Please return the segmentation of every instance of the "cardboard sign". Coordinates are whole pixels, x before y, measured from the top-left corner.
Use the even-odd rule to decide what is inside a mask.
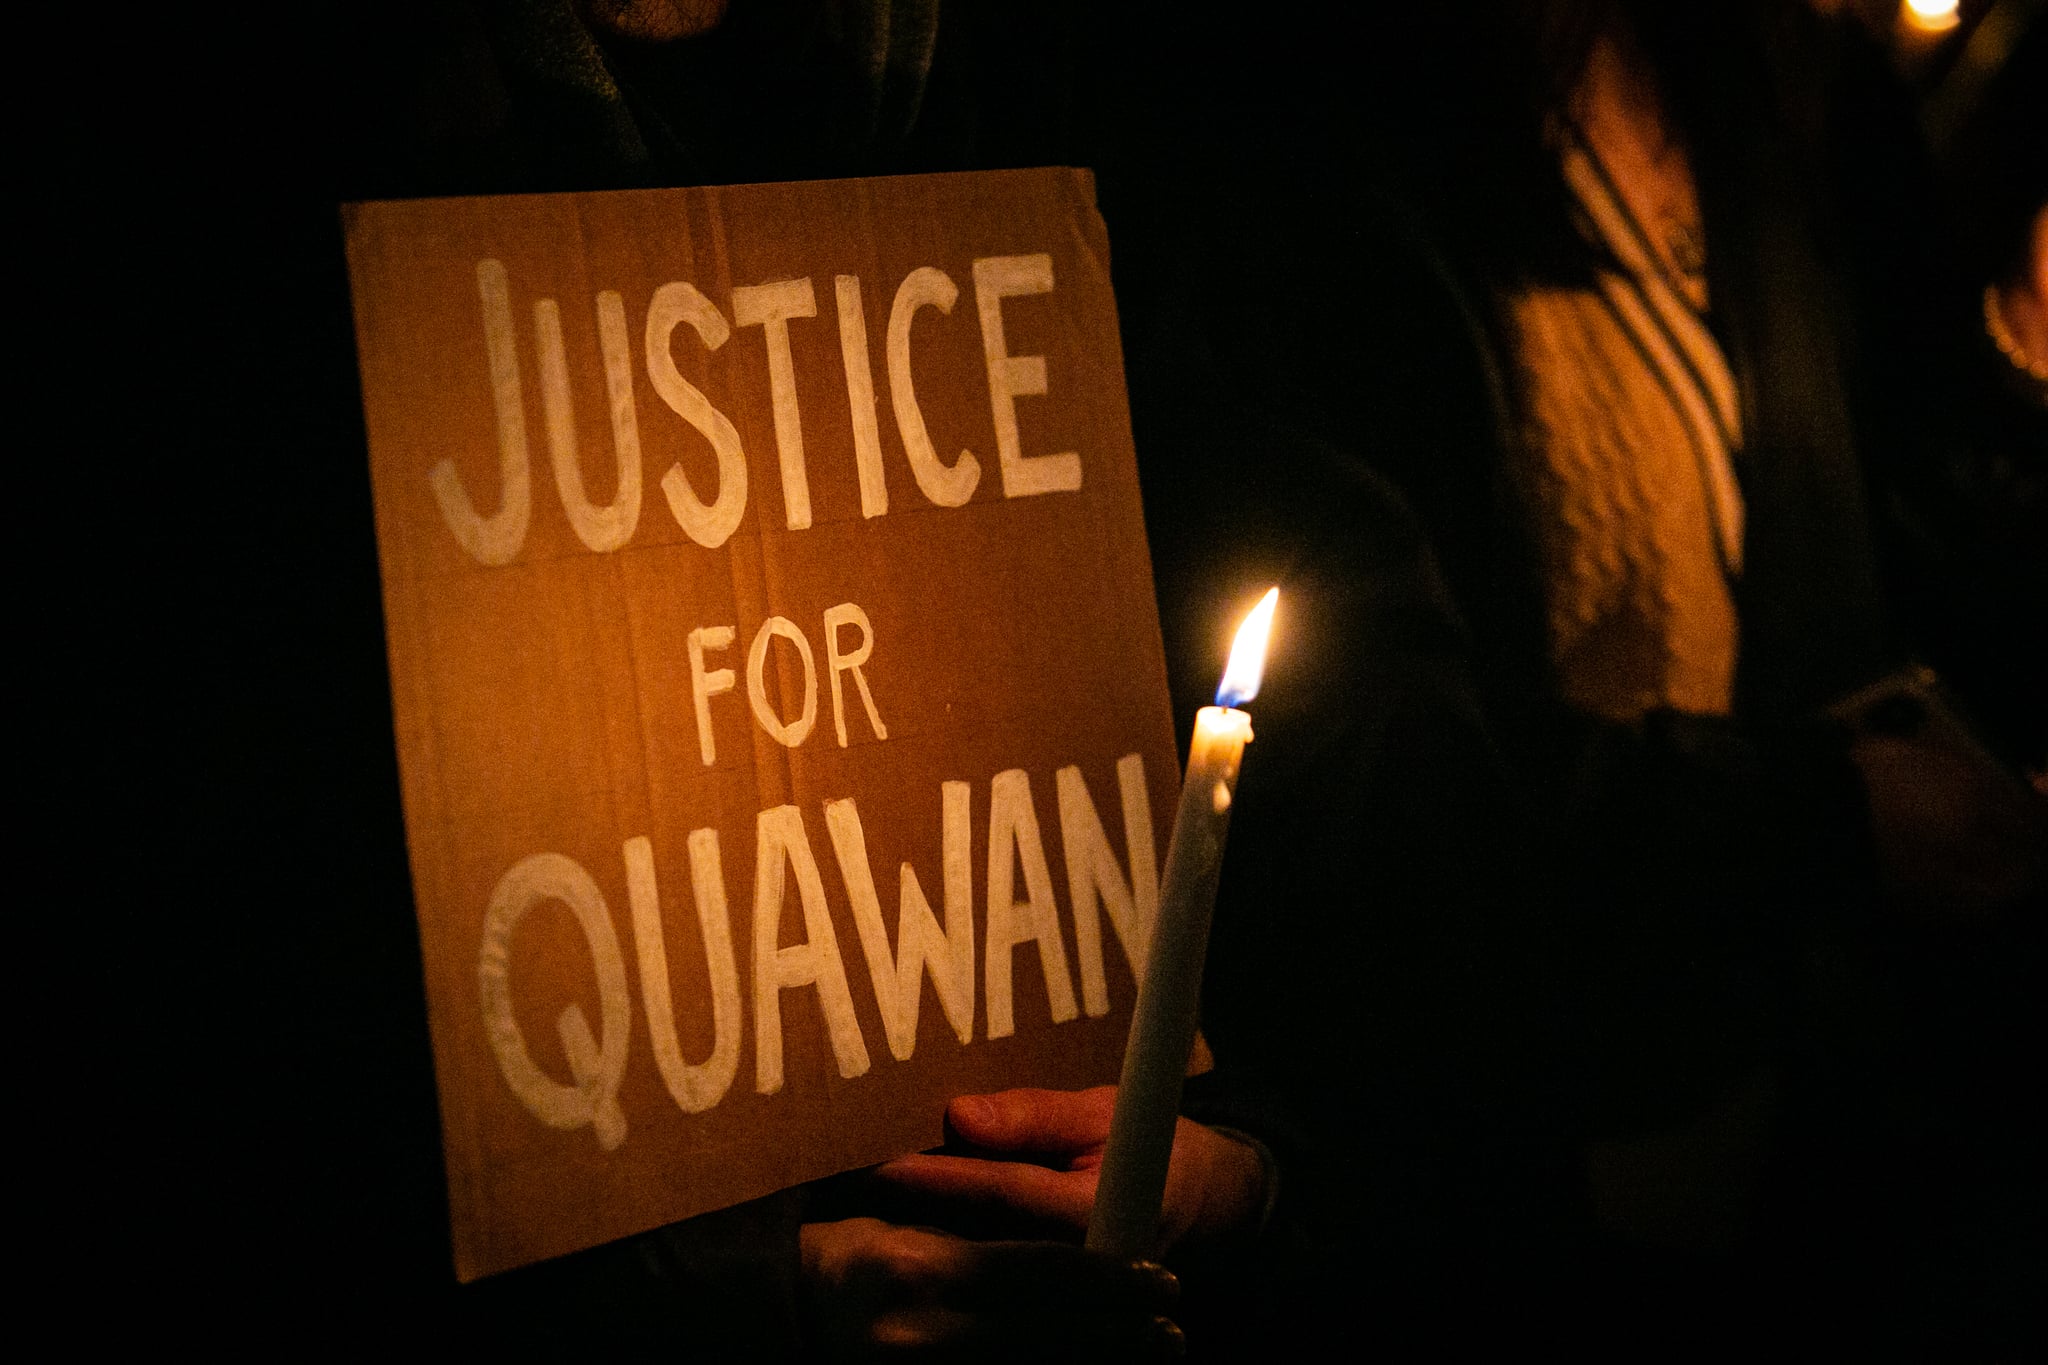
[[[1042,170],[825,183],[350,205],[344,213],[369,434],[404,802],[440,1092],[458,1274],[467,1280],[937,1143],[947,1097],[1022,1084],[1075,1087],[1115,1079],[1177,784],[1162,653],[1139,502],[1104,230],[1085,171]]]

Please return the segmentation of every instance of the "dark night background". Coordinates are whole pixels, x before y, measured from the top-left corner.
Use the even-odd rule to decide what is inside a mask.
[[[81,1336],[140,1334],[198,1346],[267,1345],[296,1355],[389,1338],[404,1324],[456,1343],[471,1305],[452,1283],[434,1092],[393,747],[371,508],[337,202],[408,190],[404,176],[361,146],[404,62],[405,7],[314,5],[244,15],[100,14],[22,39],[22,53],[55,73],[19,121],[29,188],[14,200],[40,250],[16,253],[17,459],[33,471],[17,492],[19,602],[29,612],[38,703],[17,708],[29,820],[23,846],[47,888],[16,900],[70,931],[63,953],[19,968],[52,1002],[24,1019],[26,1049],[82,1012],[104,1059],[65,1064],[89,1114],[45,1136],[67,1177],[30,1193],[64,1224],[43,1273],[93,1307],[67,1319]],[[1090,89],[1109,118],[1143,130],[1133,145],[1190,159],[1225,120],[1241,147],[1287,148],[1298,108],[1258,103],[1204,70],[1234,45],[1229,24],[1177,11],[1171,24],[1101,21],[1094,57],[1131,80]],[[1145,249],[1161,206],[1131,165],[1101,167],[1127,337],[1144,327]],[[1217,107],[1148,103],[1163,72],[1216,95]],[[1996,163],[1966,170],[1987,204],[2003,191]],[[1024,45],[1011,56],[1020,82],[1043,55]],[[1994,232],[1970,249],[1990,261],[2005,244]]]

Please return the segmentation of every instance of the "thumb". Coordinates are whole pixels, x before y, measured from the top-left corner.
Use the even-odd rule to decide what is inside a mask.
[[[956,1097],[948,1107],[947,1116],[952,1132],[965,1142],[984,1149],[1047,1154],[1074,1154],[1100,1146],[1107,1139],[1117,1091],[1113,1085],[1078,1091],[1018,1089],[991,1094]]]

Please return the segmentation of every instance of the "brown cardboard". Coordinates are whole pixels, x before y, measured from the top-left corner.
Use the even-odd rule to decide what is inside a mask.
[[[1171,820],[1177,773],[1103,229],[1085,171],[1039,170],[841,182],[349,205],[345,219],[369,437],[402,783],[443,1119],[458,1275],[469,1280],[936,1143],[948,1096],[1016,1085],[1076,1086],[1114,1080],[1134,993],[1131,962],[1107,907],[1076,917],[1072,877],[1127,886],[1139,921]],[[962,1043],[927,972],[909,1058],[893,1051],[838,848],[852,800],[892,955],[905,863],[943,927],[945,783],[964,783],[973,926],[971,1043]],[[808,850],[846,984],[780,988],[780,1088],[765,1094],[756,982],[756,953],[757,831],[765,823]],[[992,804],[1024,783],[1048,875],[1037,889],[1031,838],[1005,833],[994,863],[1016,867],[1008,898],[1054,905],[1061,968],[1048,972],[1035,937],[1007,951],[1015,1032],[991,1038],[989,938]],[[736,990],[722,1050],[714,1050],[716,988],[692,874],[712,836],[715,830]],[[663,476],[679,468],[701,505],[716,507],[721,465],[708,431],[738,445],[748,491],[738,520],[694,513],[695,539],[672,509]],[[907,278],[907,357],[938,499],[913,475],[889,356],[892,313]],[[749,654],[771,616],[791,626],[765,640],[758,691],[776,725],[798,716],[806,688],[799,633],[816,667],[815,720],[794,748],[772,736],[750,701]],[[611,505],[622,491],[612,393],[627,391],[640,450],[638,522],[566,510]],[[802,853],[771,861],[786,891],[770,954],[824,938],[802,908]],[[665,964],[668,981],[685,1112],[657,1058],[644,961]],[[523,429],[527,493],[523,533],[507,507],[501,406]],[[689,640],[703,630],[700,673],[732,670],[732,690],[706,692],[715,760],[705,766]],[[856,405],[871,404],[886,511],[858,476]],[[810,524],[793,530],[782,453],[800,434]],[[1150,867],[1133,865],[1118,763],[1150,828]],[[1063,834],[1062,781],[1071,814],[1091,805],[1112,856]],[[836,606],[839,654],[858,655],[861,630],[864,615],[873,648],[857,668],[832,669],[825,617]],[[1007,497],[995,393],[1008,389],[1017,435]],[[547,404],[551,313],[572,416]],[[786,336],[794,407],[777,427],[776,331]],[[827,1041],[834,998],[851,1008],[860,1048]],[[557,475],[553,438],[573,433],[580,493]],[[646,323],[656,302],[676,325],[650,367]],[[864,326],[843,329],[840,276],[856,277]],[[976,284],[1009,287],[994,338]],[[799,299],[806,280],[815,314],[742,325]],[[495,312],[513,340],[494,361],[485,322]],[[457,532],[463,500],[486,531],[466,546]],[[959,501],[963,448],[980,467],[971,496]],[[600,296],[616,296],[607,368]],[[658,922],[663,952],[643,959],[641,937]],[[1103,969],[1089,990],[1089,922]],[[846,356],[865,337],[867,385]],[[680,377],[730,424],[694,408]]]

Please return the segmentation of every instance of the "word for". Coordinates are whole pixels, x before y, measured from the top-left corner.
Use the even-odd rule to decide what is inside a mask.
[[[568,856],[546,851],[526,858],[504,873],[488,904],[478,962],[483,1018],[491,1048],[509,1088],[538,1120],[560,1130],[590,1126],[604,1151],[618,1148],[628,1128],[617,1098],[627,1061],[631,1005],[624,955],[602,892],[589,871]],[[824,818],[891,1055],[901,1063],[913,1057],[926,976],[959,1043],[970,1044],[975,1010],[975,955],[969,783],[949,780],[940,786],[943,926],[910,863],[900,865],[895,950],[892,954],[858,809],[852,799],[825,801]],[[756,829],[751,954],[756,1092],[774,1095],[784,1085],[781,992],[815,988],[836,1070],[849,1080],[871,1067],[808,829],[798,806],[784,805],[759,812]],[[719,831],[705,827],[687,835],[692,889],[710,982],[711,1052],[700,1062],[684,1058],[679,1041],[652,845],[644,835],[626,840],[622,849],[642,998],[655,1061],[671,1097],[684,1113],[699,1114],[719,1104],[736,1078],[743,1030],[739,967],[733,946]],[[1158,906],[1158,874],[1142,756],[1132,753],[1116,764],[1130,878],[1126,881],[1078,766],[1057,770],[1055,784],[1081,987],[1080,1008],[1099,1018],[1109,1010],[1100,920],[1104,908],[1135,977],[1140,977]],[[999,772],[990,783],[982,974],[986,1038],[1013,1034],[1012,965],[1018,947],[1036,945],[1054,1024],[1078,1017],[1073,982],[1029,778],[1022,768]],[[514,1015],[509,978],[512,936],[525,915],[551,901],[566,905],[584,933],[595,972],[601,1019],[595,1036],[581,1006],[569,1004],[556,1021],[574,1083],[565,1085],[535,1065]],[[779,944],[779,928],[792,872],[805,928],[805,942]]]
[[[691,539],[709,549],[722,545],[742,521],[748,497],[748,465],[736,428],[678,368],[671,343],[678,327],[686,323],[709,352],[724,346],[734,327],[762,327],[787,527],[797,531],[813,524],[789,322],[818,315],[812,280],[807,277],[733,289],[730,321],[695,285],[677,280],[658,287],[647,307],[642,335],[645,375],[661,402],[708,441],[718,461],[715,495],[704,500],[677,463],[662,476],[661,487],[673,517]],[[618,291],[602,291],[594,299],[619,479],[612,503],[595,507],[584,491],[558,303],[544,297],[533,307],[544,417],[557,492],[576,535],[593,552],[615,551],[632,539],[641,512],[642,476],[637,404],[626,310]],[[476,266],[500,458],[502,505],[490,517],[478,514],[453,461],[444,459],[430,471],[430,483],[447,525],[466,552],[486,566],[511,563],[524,543],[532,506],[524,400],[506,270],[499,260],[485,259]],[[1080,489],[1083,476],[1078,452],[1025,456],[1019,434],[1014,400],[1048,393],[1045,358],[1008,354],[1002,311],[1004,298],[1050,293],[1055,286],[1049,254],[976,258],[972,267],[1004,495],[1014,497]],[[933,505],[956,508],[969,500],[980,480],[981,463],[965,449],[950,466],[938,458],[917,400],[909,352],[913,316],[927,305],[949,315],[959,291],[947,274],[927,265],[911,271],[896,291],[887,327],[886,360],[893,413],[916,485]],[[863,517],[881,516],[889,508],[859,277],[840,274],[833,282]]]
[[[817,672],[813,651],[803,631],[788,619],[775,615],[763,623],[752,640],[747,661],[748,702],[759,726],[776,741],[794,749],[811,733],[817,714]],[[858,605],[848,602],[828,608],[822,617],[838,747],[846,748],[849,741],[844,709],[843,678],[850,672],[876,739],[888,739],[862,667],[872,654],[875,636],[867,616]],[[731,647],[736,633],[732,625],[692,629],[687,639],[694,707],[703,766],[714,766],[715,748],[709,705],[712,696],[733,690],[737,682],[732,668],[706,669],[706,653]],[[786,720],[776,712],[765,691],[765,667],[770,643],[779,636],[794,645],[801,660],[804,678],[803,701],[795,720]],[[857,627],[860,643],[850,652],[840,653],[841,627]]]

